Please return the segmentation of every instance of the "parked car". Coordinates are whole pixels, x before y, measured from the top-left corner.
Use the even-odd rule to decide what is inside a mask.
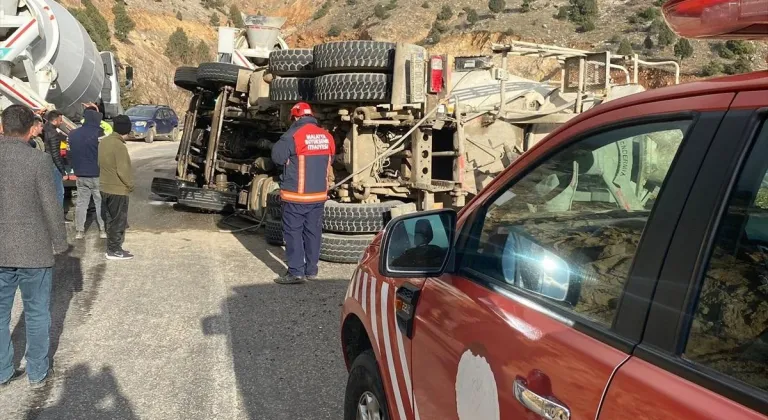
[[[138,105],[128,109],[125,114],[129,117],[132,123],[132,130],[128,138],[131,139],[143,139],[147,143],[152,143],[156,138],[160,138],[175,141],[179,138],[179,119],[174,110],[167,106],[161,105]]]
[[[571,120],[514,162],[459,212],[447,208],[403,215],[391,220],[364,253],[347,291],[342,310],[341,341],[349,373],[345,401],[345,419],[641,419],[768,419],[768,96],[768,72],[762,71],[648,91],[604,104]],[[723,1],[683,0],[665,4],[667,19],[677,32],[696,31],[696,37],[743,33],[768,26],[768,13],[729,26],[719,18],[717,32],[708,33],[695,19],[697,8],[715,6]],[[678,28],[671,13],[684,9],[686,14]]]

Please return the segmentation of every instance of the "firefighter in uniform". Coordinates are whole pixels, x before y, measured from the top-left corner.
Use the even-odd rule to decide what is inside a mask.
[[[271,153],[271,158],[276,165],[284,165],[280,184],[283,214],[282,219],[288,269],[287,273],[274,281],[280,284],[289,284],[300,283],[317,278],[321,239],[324,203],[327,199],[328,181],[328,174],[335,155],[334,137],[319,126],[308,103],[300,102],[291,108],[292,125],[274,146]]]

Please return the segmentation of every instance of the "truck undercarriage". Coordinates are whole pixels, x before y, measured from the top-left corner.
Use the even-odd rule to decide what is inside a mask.
[[[382,229],[389,214],[446,206],[459,207],[526,150],[570,118],[602,102],[642,90],[635,82],[619,87],[611,79],[630,74],[611,53],[595,53],[522,43],[494,46],[494,52],[501,55],[501,67],[490,57],[429,56],[421,46],[373,41],[347,41],[321,44],[312,49],[277,49],[270,52],[268,65],[243,67],[227,63],[201,63],[192,81],[192,69],[179,68],[176,83],[193,91],[178,152],[177,180],[154,179],[153,193],[178,200],[181,205],[217,211],[239,211],[265,223],[270,243],[282,243],[279,221],[278,168],[270,159],[270,149],[289,125],[288,108],[299,101],[309,101],[320,124],[335,136],[337,154],[332,169],[324,229],[328,235],[351,235],[343,238],[324,236],[324,243],[359,240],[363,244],[333,261],[355,262],[365,244],[351,234],[372,234]],[[510,76],[506,71],[509,55],[551,56],[563,63],[562,81],[553,85]],[[642,62],[636,56],[632,58],[635,71]]]

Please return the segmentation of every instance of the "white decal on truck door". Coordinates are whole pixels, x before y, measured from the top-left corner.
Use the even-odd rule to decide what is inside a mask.
[[[500,420],[500,414],[497,385],[491,367],[484,357],[473,354],[468,348],[463,354],[459,363],[455,385],[457,409],[459,420]]]

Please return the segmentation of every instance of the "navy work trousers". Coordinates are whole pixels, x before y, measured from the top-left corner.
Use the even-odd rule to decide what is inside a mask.
[[[324,203],[298,204],[283,201],[282,206],[283,234],[285,243],[289,274],[298,277],[318,275],[318,264],[320,252]]]

